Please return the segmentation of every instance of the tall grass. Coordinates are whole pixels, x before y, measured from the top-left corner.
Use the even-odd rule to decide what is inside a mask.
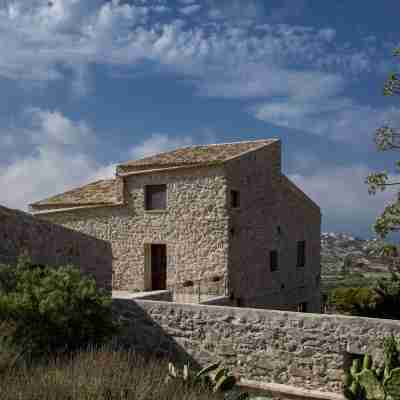
[[[168,371],[168,364],[166,360],[147,360],[131,351],[115,350],[109,347],[103,347],[99,349],[90,349],[78,352],[68,357],[58,358],[30,366],[25,363],[3,370],[0,376],[0,400],[100,400],[212,400],[223,399],[221,395],[210,393],[205,387],[191,386],[183,381],[177,380],[165,382]]]

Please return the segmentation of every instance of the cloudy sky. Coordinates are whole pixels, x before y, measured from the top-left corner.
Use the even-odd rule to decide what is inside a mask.
[[[185,145],[280,137],[283,145],[283,171],[320,205],[323,215],[323,231],[345,231],[365,238],[373,235],[371,226],[376,216],[393,197],[393,190],[369,197],[364,180],[370,171],[386,169],[393,172],[395,156],[377,151],[373,143],[374,130],[388,120],[400,123],[400,102],[381,96],[384,77],[397,66],[391,52],[399,43],[397,0],[374,1],[252,0],[0,0],[0,204],[25,210],[28,203],[96,179],[111,176],[114,163]]]

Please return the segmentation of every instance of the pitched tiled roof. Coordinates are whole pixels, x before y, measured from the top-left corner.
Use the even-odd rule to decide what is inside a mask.
[[[177,149],[173,151],[165,152],[137,160],[128,161],[117,166],[117,173],[122,175],[127,173],[151,169],[159,169],[183,166],[198,165],[207,164],[215,162],[223,162],[233,157],[238,156],[243,153],[254,150],[276,141],[276,139],[264,139],[259,140],[230,143],[192,146]]]
[[[117,175],[123,175],[127,173],[139,173],[153,169],[164,169],[189,166],[206,165],[216,162],[223,162],[247,152],[263,147],[276,141],[278,139],[264,139],[258,140],[232,143],[192,146],[158,154],[140,159],[126,162],[117,166]],[[106,205],[116,205],[121,204],[121,187],[118,185],[123,183],[118,179],[101,180],[31,204],[29,205],[33,211],[53,210],[85,206]]]
[[[47,208],[45,206],[77,206],[109,204],[116,203],[118,200],[117,184],[116,179],[111,179],[107,180],[100,180],[72,190],[65,192],[37,202],[30,205],[32,209],[38,209]]]

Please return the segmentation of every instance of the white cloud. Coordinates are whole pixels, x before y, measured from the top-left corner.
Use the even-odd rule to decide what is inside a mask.
[[[192,4],[194,5],[189,5],[185,7],[179,9],[179,12],[186,15],[191,15],[195,13],[201,9],[201,5],[197,4]]]
[[[30,154],[18,156],[12,161],[2,166],[0,173],[0,186],[4,189],[0,193],[0,203],[13,208],[27,209],[27,204],[86,183],[93,177],[108,172],[93,157],[85,148],[84,144],[93,139],[93,132],[83,120],[75,122],[69,119],[59,112],[36,109],[31,109],[28,114],[30,121],[30,127],[22,128],[19,133],[27,142],[32,144]]]
[[[368,45],[358,49],[351,45],[335,43],[336,32],[332,27],[317,28],[284,24],[256,24],[258,18],[265,14],[265,7],[261,1],[247,1],[244,7],[242,0],[208,1],[203,7],[225,19],[216,24],[207,19],[201,24],[188,24],[185,15],[179,20],[172,17],[163,23],[149,11],[153,8],[145,2],[139,5],[114,0],[106,2],[95,0],[84,2],[76,0],[55,0],[49,3],[37,0],[25,1],[16,0],[6,5],[0,5],[0,77],[18,80],[46,81],[64,78],[63,66],[75,72],[73,90],[80,95],[87,93],[88,66],[92,63],[127,66],[132,69],[146,59],[158,63],[164,70],[176,72],[190,80],[200,95],[230,98],[259,98],[260,103],[252,111],[257,118],[282,126],[305,130],[335,138],[349,138],[351,131],[357,137],[368,128],[368,124],[376,125],[381,119],[394,115],[389,109],[372,109],[345,98],[343,93],[349,81],[347,74],[357,77],[382,65],[382,60],[376,47]],[[200,5],[184,0],[186,10],[193,10]],[[288,13],[288,3],[284,3],[281,13]],[[242,21],[253,21],[249,26]],[[303,5],[295,13],[301,12]]]
[[[212,95],[247,97],[254,91],[257,95],[269,96],[271,86],[287,86],[285,78],[290,76],[292,88],[296,80],[298,93],[308,86],[301,84],[305,75],[323,75],[322,69],[341,66],[357,73],[374,65],[374,54],[349,48],[345,51],[338,47],[329,47],[336,31],[329,27],[320,29],[283,24],[263,25],[262,35],[255,35],[251,26],[240,24],[237,19],[249,21],[264,14],[263,2],[249,0],[244,7],[240,0],[224,2],[211,1],[206,4],[210,13],[212,9],[228,19],[220,24],[187,26],[184,22],[172,19],[162,23],[149,10],[166,5],[151,6],[123,3],[117,0],[102,2],[95,0],[84,2],[76,0],[54,0],[51,6],[41,1],[15,1],[8,6],[0,5],[0,30],[1,40],[0,76],[12,79],[50,80],[61,79],[65,76],[59,66],[63,65],[75,71],[75,91],[84,95],[87,89],[85,85],[87,66],[91,63],[113,64],[134,66],[144,60],[150,59],[191,78],[203,88],[200,92]],[[187,6],[181,10],[193,11],[201,5],[184,2]],[[246,82],[245,75],[252,77],[253,82]],[[278,74],[276,79],[271,79],[272,74]],[[210,90],[217,83],[216,90]]]
[[[152,8],[150,9],[158,13],[163,13],[171,11],[171,9],[163,5],[159,5],[157,6],[150,7]]]
[[[132,148],[130,152],[132,159],[138,159],[149,156],[159,153],[175,149],[181,147],[189,146],[193,144],[193,138],[188,136],[182,137],[178,136],[174,137],[170,136],[167,134],[152,134],[149,138],[144,140],[143,143]]]
[[[308,175],[294,174],[290,174],[289,177],[298,186],[313,200],[320,206],[325,226],[335,226],[335,230],[348,231],[350,229],[353,231],[365,232],[370,229],[376,218],[383,210],[385,206],[394,200],[395,196],[395,191],[390,189],[383,192],[379,192],[375,195],[368,195],[368,187],[364,182],[368,174],[372,172],[366,165],[360,164],[342,167],[334,166],[316,169],[315,173]],[[393,180],[393,175],[389,177]]]
[[[329,42],[333,40],[335,38],[336,34],[336,30],[332,28],[323,28],[325,29],[321,29],[318,33],[320,37]]]
[[[88,141],[94,139],[94,134],[90,127],[83,121],[74,122],[66,117],[58,111],[52,111],[37,109],[30,109],[26,111],[31,114],[32,122],[31,139],[35,144],[58,145],[74,145],[79,146]]]
[[[395,107],[377,108],[361,105],[348,98],[335,97],[326,99],[321,95],[321,99],[314,101],[299,101],[295,99],[291,99],[284,101],[272,101],[257,105],[252,110],[256,118],[280,126],[310,132],[328,138],[347,142],[362,143],[366,137],[371,137],[376,129],[389,121],[396,125],[400,123],[400,109]]]

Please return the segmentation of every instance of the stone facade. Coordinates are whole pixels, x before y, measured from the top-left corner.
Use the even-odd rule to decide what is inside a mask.
[[[145,285],[145,245],[151,243],[167,244],[167,287],[174,290],[177,301],[195,301],[199,297],[197,291],[200,285],[200,300],[225,293],[227,270],[228,229],[228,217],[225,205],[225,178],[221,167],[216,166],[212,168],[200,168],[131,176],[126,178],[125,193],[126,204],[122,206],[74,210],[45,214],[40,217],[110,242],[113,250],[113,289],[120,290],[142,291],[147,289]],[[167,209],[150,211],[144,209],[144,185],[167,183]],[[192,281],[194,285],[185,289],[184,285],[188,281]]]
[[[114,311],[130,326],[121,337],[121,341],[134,346],[137,351],[161,355],[182,363],[190,361],[191,365],[203,366],[220,361],[242,379],[267,383],[284,384],[299,388],[341,393],[344,368],[348,367],[353,356],[369,352],[377,361],[382,358],[383,338],[391,334],[400,335],[400,322],[396,321],[334,315],[329,315],[243,308],[169,303],[169,302],[121,300],[113,299]]]
[[[212,153],[219,154],[217,145],[191,150],[195,157],[208,157],[208,165],[181,165],[160,169],[140,170],[117,176],[118,190],[112,190],[110,182],[96,183],[54,198],[46,204],[37,203],[40,217],[110,242],[113,250],[113,289],[118,290],[149,291],[146,247],[151,244],[165,244],[167,254],[167,289],[173,291],[175,301],[192,303],[205,301],[220,296],[229,296],[233,305],[295,309],[299,303],[306,302],[309,311],[319,312],[320,229],[321,217],[319,208],[288,180],[281,172],[281,144],[279,140],[268,140],[251,149],[249,142],[234,157],[230,151],[228,159],[213,161],[207,153],[212,148]],[[167,184],[167,208],[163,210],[145,210],[145,185]],[[114,204],[59,209],[58,201],[89,199],[98,186],[102,188],[101,200],[107,203],[110,193],[119,200]],[[299,240],[306,240],[306,266],[296,269],[296,245]],[[279,269],[272,273],[269,264],[269,250],[279,250]],[[240,207],[231,207],[231,190],[239,191]],[[172,162],[169,157],[154,156]],[[185,155],[191,154],[186,148]]]
[[[25,254],[29,256],[34,263],[48,265],[74,265],[80,268],[83,273],[92,275],[100,287],[111,290],[112,262],[112,252],[110,243],[95,238],[73,230],[35,218],[24,212],[13,210],[0,206],[0,263],[9,264],[15,264],[20,255]]]
[[[235,300],[235,304],[244,306],[276,308],[296,311],[299,303],[307,302],[307,311],[320,312],[319,280],[320,272],[320,237],[321,215],[319,208],[288,180],[281,172],[281,143],[278,142],[247,154],[237,159],[227,162],[227,188],[241,191],[241,203],[239,209],[230,209],[230,233],[229,269],[231,286],[230,290]],[[306,266],[296,267],[297,241],[306,240]],[[269,268],[269,250],[278,250],[278,268],[273,273]]]

